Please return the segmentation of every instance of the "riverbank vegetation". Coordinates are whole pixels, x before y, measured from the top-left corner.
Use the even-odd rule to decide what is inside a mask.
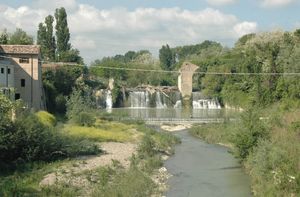
[[[1,153],[0,196],[33,196],[70,196],[86,194],[90,196],[132,196],[133,193],[136,196],[149,196],[153,194],[158,194],[164,190],[159,187],[159,182],[152,176],[159,174],[158,169],[163,165],[163,156],[173,154],[173,148],[175,144],[179,143],[179,139],[168,133],[159,132],[147,127],[140,122],[137,125],[132,122],[116,122],[100,119],[104,115],[96,111],[89,107],[89,100],[83,99],[84,95],[78,94],[77,97],[67,100],[67,110],[68,118],[67,122],[60,122],[56,120],[54,116],[46,112],[41,111],[37,113],[28,111],[22,107],[17,109],[17,104],[10,101],[4,96],[0,95],[1,102],[0,107],[1,113],[6,115],[1,117],[0,126],[0,149]],[[130,159],[130,168],[124,168],[117,160],[112,162],[112,166],[100,166],[92,169],[70,173],[63,170],[65,166],[75,167],[85,163],[78,163],[77,157],[84,155],[96,155],[103,154],[100,144],[104,142],[116,142],[137,144],[138,147],[135,154]],[[52,173],[65,175],[69,179],[57,180],[52,185],[41,185],[42,180]],[[81,187],[68,180],[77,178],[78,177],[83,177],[81,181],[88,181],[87,185]],[[82,113],[86,113],[88,117],[92,117],[93,121],[88,120],[89,124],[86,124],[86,118],[76,121],[78,116]],[[12,122],[11,118],[13,108],[17,113],[17,119]],[[74,90],[73,96],[78,91]],[[57,172],[58,169],[62,169],[61,171]],[[77,116],[74,112],[78,112]]]
[[[300,113],[299,108],[294,108],[287,110],[284,103],[279,105],[277,104],[265,110],[249,110],[242,113],[241,121],[235,122],[229,122],[217,125],[206,125],[196,126],[191,129],[191,134],[201,138],[211,143],[229,144],[233,153],[243,164],[247,172],[251,176],[252,184],[252,189],[255,196],[298,196],[300,193],[300,148],[299,137],[300,133],[299,118]]]

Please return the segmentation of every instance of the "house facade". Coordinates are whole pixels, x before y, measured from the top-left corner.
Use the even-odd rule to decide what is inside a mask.
[[[40,59],[41,58],[40,51],[40,47],[36,45],[0,45],[0,88],[2,91],[4,93],[14,100],[22,99],[29,108],[44,109],[44,104],[42,82],[42,71]]]

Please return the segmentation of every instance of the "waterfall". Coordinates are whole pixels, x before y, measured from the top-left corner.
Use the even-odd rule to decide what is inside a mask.
[[[205,99],[201,93],[199,92],[193,92],[193,108],[196,109],[221,109],[221,106],[217,99]]]
[[[182,107],[182,103],[181,100],[177,100],[174,106],[174,108],[176,108],[177,109]]]
[[[130,98],[129,97],[130,103],[130,107],[133,108],[145,108],[149,107],[149,101],[150,103],[149,94],[147,91],[137,91],[135,92],[130,92],[129,96]]]
[[[107,90],[106,93],[106,98],[105,102],[106,106],[107,109],[111,109],[113,105],[112,98],[112,94],[111,90]]]
[[[156,108],[167,108],[167,107],[166,103],[163,103],[161,97],[161,93],[160,92],[156,92]]]

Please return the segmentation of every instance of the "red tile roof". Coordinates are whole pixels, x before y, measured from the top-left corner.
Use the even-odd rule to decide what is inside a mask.
[[[13,54],[39,54],[40,52],[40,46],[38,45],[0,45],[0,53]]]

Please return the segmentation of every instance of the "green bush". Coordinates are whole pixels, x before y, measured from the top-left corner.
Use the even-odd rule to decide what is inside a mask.
[[[143,159],[143,158],[152,157],[157,153],[156,147],[155,146],[155,142],[152,138],[151,136],[146,134],[143,138],[141,143],[138,148],[138,153],[139,157]]]
[[[257,196],[298,196],[300,193],[300,174],[298,164],[299,166],[299,156],[300,146],[297,144],[298,140],[295,140],[294,136],[286,137],[285,135],[281,140],[276,142],[272,141],[264,140],[259,141],[258,145],[253,150],[247,159],[246,163],[246,167],[250,174],[252,178],[253,188]]]
[[[36,113],[36,115],[41,123],[46,126],[51,127],[55,126],[57,122],[55,116],[54,116],[51,114],[45,111],[40,111]]]
[[[61,94],[59,94],[55,99],[55,104],[56,112],[63,114],[66,112],[66,98]]]
[[[97,146],[90,142],[74,139],[64,135],[56,130],[56,128],[45,126],[45,124],[41,122],[37,116],[33,114],[28,115],[18,119],[14,122],[3,119],[0,120],[0,161],[4,163],[12,163],[16,164],[35,161],[51,161],[59,158],[63,158],[69,156],[75,156],[81,154],[89,154],[93,153],[95,154],[99,152]]]
[[[90,113],[86,112],[80,112],[78,115],[73,117],[73,121],[77,124],[81,126],[86,126],[90,127],[95,125],[96,119],[94,115]]]
[[[235,148],[235,155],[242,160],[246,159],[246,158],[253,149],[257,144],[260,139],[266,139],[268,136],[268,131],[266,125],[260,118],[260,113],[259,113],[253,109],[252,109],[243,113],[241,117],[242,121],[241,128],[240,126],[239,131],[238,133],[237,131],[233,137],[232,142]]]

